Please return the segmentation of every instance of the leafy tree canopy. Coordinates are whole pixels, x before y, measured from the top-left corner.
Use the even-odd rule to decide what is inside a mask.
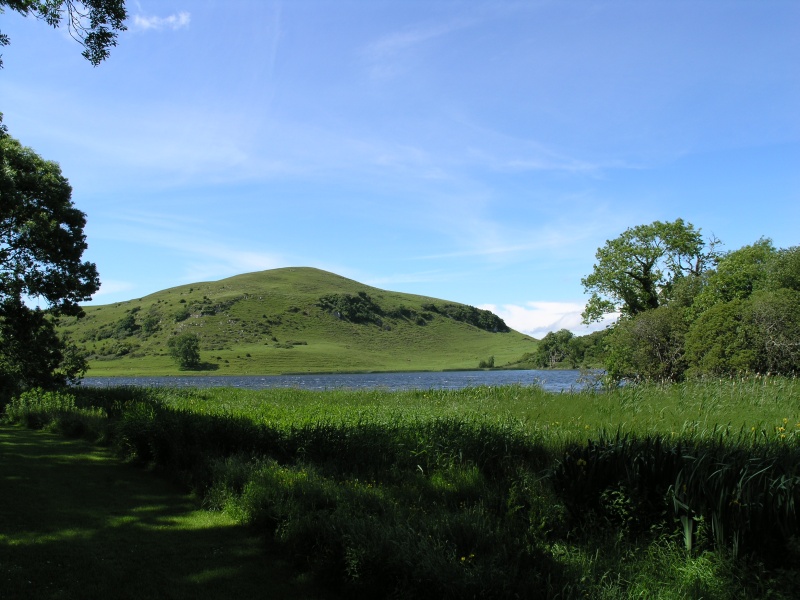
[[[95,264],[82,261],[82,255],[87,247],[84,234],[85,214],[76,208],[71,201],[71,187],[57,163],[45,160],[4,132],[0,132],[0,305],[37,298],[45,301],[53,313],[75,315],[80,313],[79,302],[89,300],[100,286]]]
[[[573,342],[575,337],[573,333],[566,329],[562,329],[556,332],[549,332],[545,336],[539,343],[533,356],[534,365],[540,368],[553,367],[565,361],[569,361],[570,366],[575,366],[578,361],[577,348]]]
[[[86,246],[84,233],[85,217],[71,202],[71,187],[56,163],[45,160],[10,136],[0,121],[0,399],[27,387],[50,386],[79,377],[85,368],[85,362],[70,352],[66,343],[55,334],[52,316],[82,314],[79,302],[88,300],[100,286],[95,264],[81,260]],[[45,309],[28,306],[35,301],[45,304]]]
[[[705,244],[699,230],[680,219],[670,222],[656,221],[648,225],[642,225],[630,228],[597,250],[593,272],[582,280],[585,291],[592,294],[582,315],[584,323],[598,322],[606,314],[619,312],[626,317],[631,317],[648,310],[655,309],[670,299],[676,282],[683,277],[700,275],[716,260],[715,241]]]
[[[56,28],[65,22],[71,36],[83,46],[82,56],[95,66],[107,58],[112,47],[116,46],[118,32],[127,30],[124,21],[127,17],[124,0],[0,0],[0,13],[6,7],[26,16],[33,16]],[[0,33],[0,47],[8,45],[11,41],[7,35]]]
[[[764,285],[765,289],[771,290],[788,289],[800,291],[800,245],[788,248],[778,250],[774,258],[767,266],[767,274]]]
[[[679,380],[686,376],[724,376],[750,373],[797,374],[800,369],[800,248],[776,249],[768,238],[721,255],[714,254],[713,246],[706,251],[693,228],[675,222],[672,229],[662,229],[663,224],[633,228],[597,252],[601,265],[583,283],[595,286],[593,300],[586,312],[619,302],[623,317],[611,328],[604,362],[611,378]],[[683,245],[673,248],[675,238]]]
[[[800,370],[800,292],[785,288],[775,290],[758,290],[746,299],[735,299],[713,305],[693,322],[686,336],[685,345],[692,375],[723,375],[753,373],[793,374]]]
[[[196,369],[200,364],[199,339],[196,334],[188,332],[184,332],[170,339],[168,343],[169,353],[178,364],[181,369]]]
[[[757,289],[764,289],[768,273],[767,266],[777,258],[778,252],[774,247],[771,240],[767,238],[761,238],[755,243],[725,254],[721,257],[715,270],[708,273],[702,290],[695,300],[696,309],[703,310],[719,302],[727,302],[737,299],[746,299]]]

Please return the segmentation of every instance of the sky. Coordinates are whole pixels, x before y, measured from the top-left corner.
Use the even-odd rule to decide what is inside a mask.
[[[537,337],[564,328],[584,335],[579,315],[588,298],[580,281],[592,271],[596,249],[631,226],[683,218],[731,251],[767,236],[778,248],[800,245],[800,2],[789,0],[438,1],[434,0],[143,0],[128,3],[128,24],[106,62],[92,68],[67,30],[7,10],[0,17],[0,31],[9,36],[0,73],[0,107],[10,134],[45,158],[57,162],[73,187],[73,204],[87,215],[85,259],[96,263],[103,284],[91,303],[104,304],[137,298],[169,287],[280,267],[313,266],[384,289],[436,297],[493,310],[513,328]]]

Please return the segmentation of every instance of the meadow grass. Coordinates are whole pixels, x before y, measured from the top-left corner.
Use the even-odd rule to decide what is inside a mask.
[[[79,389],[67,394],[30,393],[7,406],[7,418],[34,426],[46,425],[104,441],[130,460],[160,467],[197,491],[207,507],[248,525],[279,544],[296,569],[310,572],[325,588],[351,597],[468,598],[792,598],[799,583],[797,506],[800,496],[800,385],[792,378],[751,378],[556,394],[524,386],[395,392],[380,390],[339,390],[316,392],[293,389],[250,391],[235,389]]]

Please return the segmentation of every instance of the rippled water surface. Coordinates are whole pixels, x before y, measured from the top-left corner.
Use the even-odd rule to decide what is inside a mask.
[[[495,386],[515,384],[528,385],[539,385],[549,391],[562,391],[579,388],[580,371],[574,370],[515,370],[511,371],[471,371],[352,374],[320,374],[264,376],[192,376],[148,377],[88,377],[83,380],[83,385],[95,387],[132,385],[137,386],[210,387],[235,387],[249,389],[263,389],[281,387],[320,390],[344,388],[353,389],[365,388],[394,390],[417,389],[458,389],[476,386]]]

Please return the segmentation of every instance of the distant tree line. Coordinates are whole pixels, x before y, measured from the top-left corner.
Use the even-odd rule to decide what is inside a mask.
[[[443,304],[426,303],[421,306],[423,313],[405,306],[399,306],[386,311],[364,291],[360,291],[356,295],[344,293],[326,295],[319,298],[317,306],[344,321],[362,324],[371,323],[382,326],[384,318],[411,320],[419,325],[424,325],[438,315],[468,324],[489,332],[509,332],[509,328],[502,319],[490,311],[467,305],[449,303]]]
[[[601,367],[603,363],[605,350],[605,340],[608,334],[608,330],[603,330],[579,337],[565,328],[555,332],[549,332],[538,344],[533,352],[525,354],[519,361],[520,366],[537,369],[554,368],[564,368],[575,369],[584,367],[591,368]]]
[[[718,240],[704,242],[698,230],[679,219],[668,223],[656,222],[630,229],[598,250],[593,272],[583,280],[584,288],[592,294],[583,316],[586,323],[598,320],[608,313],[619,313],[619,318],[607,334],[604,364],[611,378],[666,380],[675,381],[694,376],[722,377],[749,374],[796,374],[800,369],[800,247],[776,248],[770,239],[762,238],[750,245],[725,253],[717,251]]]
[[[501,332],[503,333],[511,331],[501,318],[490,311],[481,309],[471,306],[451,303],[440,305],[429,303],[422,306],[423,309],[452,319],[458,321],[464,322],[484,330],[496,333]]]

